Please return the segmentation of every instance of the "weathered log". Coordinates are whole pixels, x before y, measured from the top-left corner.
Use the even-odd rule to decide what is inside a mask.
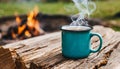
[[[109,59],[108,63],[104,66],[100,68],[103,69],[120,69],[120,44],[119,44],[117,49],[113,50],[113,51],[110,56]]]
[[[16,66],[13,59],[12,60],[12,56],[11,53],[9,49],[5,49],[2,47],[0,47],[0,69],[15,69],[16,67]]]
[[[17,55],[16,51],[12,50],[11,52],[8,48],[4,49],[4,48],[0,46],[0,69],[26,69],[25,65],[21,58],[20,59],[19,55]]]
[[[23,59],[26,64],[27,67],[29,67],[30,62],[34,59],[47,53],[48,52],[49,52],[54,49],[57,48],[61,47],[60,46],[60,32],[55,32],[57,33],[49,34],[48,34],[44,36],[36,37],[32,39],[25,40],[18,42],[6,45],[6,46],[3,47],[6,48],[10,48],[12,52],[14,49],[18,54],[20,57],[21,58]],[[36,56],[37,55],[39,56]]]
[[[120,43],[120,33],[118,32],[116,32],[109,28],[107,28],[100,26],[95,26],[93,30],[93,32],[97,32],[101,34],[103,38],[103,45],[101,51],[97,53],[93,53],[87,58],[75,60],[69,59],[63,57],[61,51],[61,32],[57,32],[49,34],[48,34],[41,36],[30,39],[25,40],[18,42],[10,44],[4,46],[4,48],[10,48],[12,52],[14,49],[19,56],[18,57],[22,59],[25,64],[27,68],[34,69],[52,69],[50,68],[57,69],[87,69],[85,68],[92,69],[96,69],[101,68],[105,65],[106,65],[110,62],[112,62],[108,59],[112,56],[112,54],[118,47]],[[92,43],[93,46],[96,47],[99,45],[99,39],[94,37]],[[116,57],[118,57],[117,55]]]

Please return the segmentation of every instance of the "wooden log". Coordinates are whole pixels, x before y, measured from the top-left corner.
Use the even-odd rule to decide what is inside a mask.
[[[36,37],[32,39],[25,40],[18,42],[6,45],[6,46],[3,47],[6,48],[10,48],[12,52],[14,49],[24,61],[25,62],[27,67],[29,68],[30,62],[34,59],[43,55],[50,52],[52,50],[60,47],[60,42],[61,44],[60,39],[60,32],[55,32],[57,33],[49,34],[48,34],[44,36]]]
[[[107,65],[100,68],[102,69],[120,69],[120,59],[119,61],[120,57],[120,44],[119,44],[117,49],[114,50],[111,54],[109,58],[109,60],[107,64],[105,64]]]
[[[102,69],[120,69],[120,45],[118,46],[119,48],[112,53],[107,64],[105,64],[107,65],[100,68]]]
[[[11,53],[9,49],[5,49],[2,47],[0,47],[0,69],[15,69],[16,67],[16,66],[13,59],[12,60],[12,56]]]
[[[49,34],[48,34],[41,36],[30,39],[25,40],[18,42],[10,44],[4,46],[4,48],[9,48],[12,50],[10,51],[15,50],[16,52],[23,61],[24,62],[26,67],[30,69],[62,69],[94,69],[101,68],[108,63],[109,63],[110,60],[107,60],[111,57],[111,53],[118,48],[120,41],[120,33],[118,32],[116,32],[109,28],[107,28],[100,26],[95,26],[93,30],[91,31],[96,32],[97,32],[101,34],[103,38],[103,45],[101,51],[97,53],[93,53],[87,58],[76,60],[68,59],[63,57],[61,51],[61,32],[57,32]],[[96,39],[95,36],[92,40],[92,44],[95,48],[99,45],[99,41],[97,37]]]
[[[106,54],[103,54],[105,53],[101,51],[101,54],[100,51],[98,55],[98,53],[94,54],[93,54],[87,58],[78,60],[72,60],[68,59],[68,60],[64,58],[62,59],[62,58],[61,54],[57,54],[53,56],[48,55],[46,58],[46,59],[43,60],[39,59],[41,60],[38,59],[34,60],[32,64],[31,65],[31,69],[40,69],[38,68],[46,69],[47,68],[52,69],[50,68],[57,69],[74,69],[75,68],[82,69],[89,68],[87,69],[91,68],[95,68],[97,65],[97,69],[99,66],[103,66],[101,65],[106,63],[103,62],[107,61]],[[112,45],[110,48],[110,49],[104,47],[106,47],[108,45],[109,45],[110,42],[108,42],[108,43],[106,41],[110,40],[113,35],[111,35],[113,34],[109,35],[110,33],[114,33],[112,30],[108,29],[105,30],[107,31],[103,30],[101,29],[103,28],[98,27],[95,29],[99,28],[98,32],[100,30],[105,32],[101,33],[102,34],[104,38],[107,38],[103,41],[106,42],[105,44],[107,43],[107,45],[105,45],[102,47],[106,49],[106,53],[110,54],[112,49]],[[98,43],[93,43],[93,45],[97,44],[98,47]],[[92,62],[95,61],[95,63]],[[97,57],[99,58],[94,58]],[[60,59],[62,60],[58,60],[59,59]],[[109,34],[108,32],[109,30]],[[114,37],[113,39],[115,39]],[[116,43],[118,43],[117,41]],[[56,53],[55,51],[54,53]],[[99,55],[100,53],[100,57]],[[114,47],[114,44],[113,45]],[[95,60],[96,59],[98,60]],[[86,66],[87,65],[89,66]]]
[[[4,48],[0,46],[0,69],[26,69],[24,62],[22,62],[22,59],[17,55],[16,51],[12,50],[14,51],[10,51],[8,48],[4,49]]]

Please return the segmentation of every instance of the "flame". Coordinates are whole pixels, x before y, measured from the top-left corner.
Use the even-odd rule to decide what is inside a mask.
[[[30,37],[31,37],[31,35],[27,29],[25,32],[25,36]]]
[[[19,26],[21,22],[21,20],[19,16],[16,16],[16,21],[18,24]]]
[[[34,25],[39,21],[34,18],[37,16],[38,12],[38,7],[36,6],[33,11],[31,11],[28,15],[27,21],[27,25],[32,28],[36,26]]]
[[[34,27],[35,20],[34,19],[34,13],[32,11],[28,16],[27,21],[27,25],[32,28]]]
[[[20,17],[19,17],[17,12],[15,12],[16,20],[17,24],[19,25],[21,22],[22,21]]]
[[[19,26],[18,29],[18,34],[21,34],[26,27],[26,25],[22,25],[24,26]]]
[[[38,14],[38,7],[36,6],[33,11],[30,12],[27,17],[27,23],[26,21],[23,25],[22,23],[21,25],[22,19],[20,19],[20,18],[17,14],[16,16],[16,20],[18,27],[18,33],[17,34],[20,35],[21,35],[23,32],[25,36],[28,37],[36,36],[44,33],[44,31],[40,28],[40,24],[38,20],[37,21],[36,17]],[[16,38],[16,35],[15,33],[12,33],[12,37],[15,38]]]
[[[16,34],[12,31],[12,38],[15,39],[16,38]]]

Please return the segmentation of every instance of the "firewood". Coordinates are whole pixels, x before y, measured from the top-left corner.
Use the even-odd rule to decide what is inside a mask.
[[[16,67],[16,66],[13,59],[12,60],[12,56],[11,53],[9,49],[4,49],[4,48],[0,46],[0,69],[15,69]]]
[[[120,33],[118,32],[116,32],[109,28],[106,28],[102,26],[94,26],[93,32],[97,32],[101,34],[103,38],[103,44],[102,48],[99,52],[90,54],[91,55],[87,58],[75,60],[69,59],[63,57],[61,51],[61,32],[57,32],[49,34],[44,35],[42,36],[36,37],[29,39],[25,40],[10,44],[5,45],[4,48],[8,48],[12,51],[13,50],[17,51],[16,52],[22,60],[22,62],[24,62],[26,67],[30,69],[62,69],[87,69],[85,68],[92,69],[96,69],[101,68],[106,65],[107,66],[114,60],[118,60],[119,56],[117,55],[114,56],[114,55],[114,53],[118,53],[120,52],[116,49],[119,49],[120,39]],[[95,48],[99,45],[99,41],[98,38],[94,37],[93,36],[92,43],[91,43]],[[118,61],[114,61],[114,65],[116,62],[119,63]],[[112,59],[113,57],[114,59]]]
[[[2,39],[2,34],[0,32],[0,39]]]
[[[0,39],[2,39],[2,30],[0,28]]]
[[[30,63],[29,63],[32,59],[37,58],[37,57],[43,55],[45,51],[46,52],[52,51],[51,50],[56,48],[60,46],[60,32],[58,32],[51,34],[47,34],[44,36],[36,37],[32,39],[24,40],[21,42],[23,43],[19,42],[21,43],[17,42],[13,44],[10,44],[9,46],[9,44],[3,47],[5,48],[9,47],[11,50],[11,51],[15,50],[21,58],[22,55],[24,57],[22,58],[24,62],[25,62],[27,67],[28,67]],[[27,58],[27,56],[29,52],[29,56]],[[29,58],[32,57],[34,58]],[[20,54],[21,52],[21,56]],[[37,54],[38,56],[36,56]]]

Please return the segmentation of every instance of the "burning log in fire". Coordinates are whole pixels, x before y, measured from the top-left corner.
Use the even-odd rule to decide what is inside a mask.
[[[0,28],[0,39],[2,39],[2,30]]]
[[[17,25],[13,27],[10,27],[9,31],[8,29],[8,34],[7,35],[11,36],[9,38],[15,39],[20,38],[18,39],[23,39],[32,37],[37,36],[43,34],[44,34],[44,32],[40,26],[40,24],[38,20],[37,21],[36,17],[38,14],[38,9],[36,8],[31,12],[29,13],[26,21],[24,21],[18,16],[16,16],[16,21]]]

